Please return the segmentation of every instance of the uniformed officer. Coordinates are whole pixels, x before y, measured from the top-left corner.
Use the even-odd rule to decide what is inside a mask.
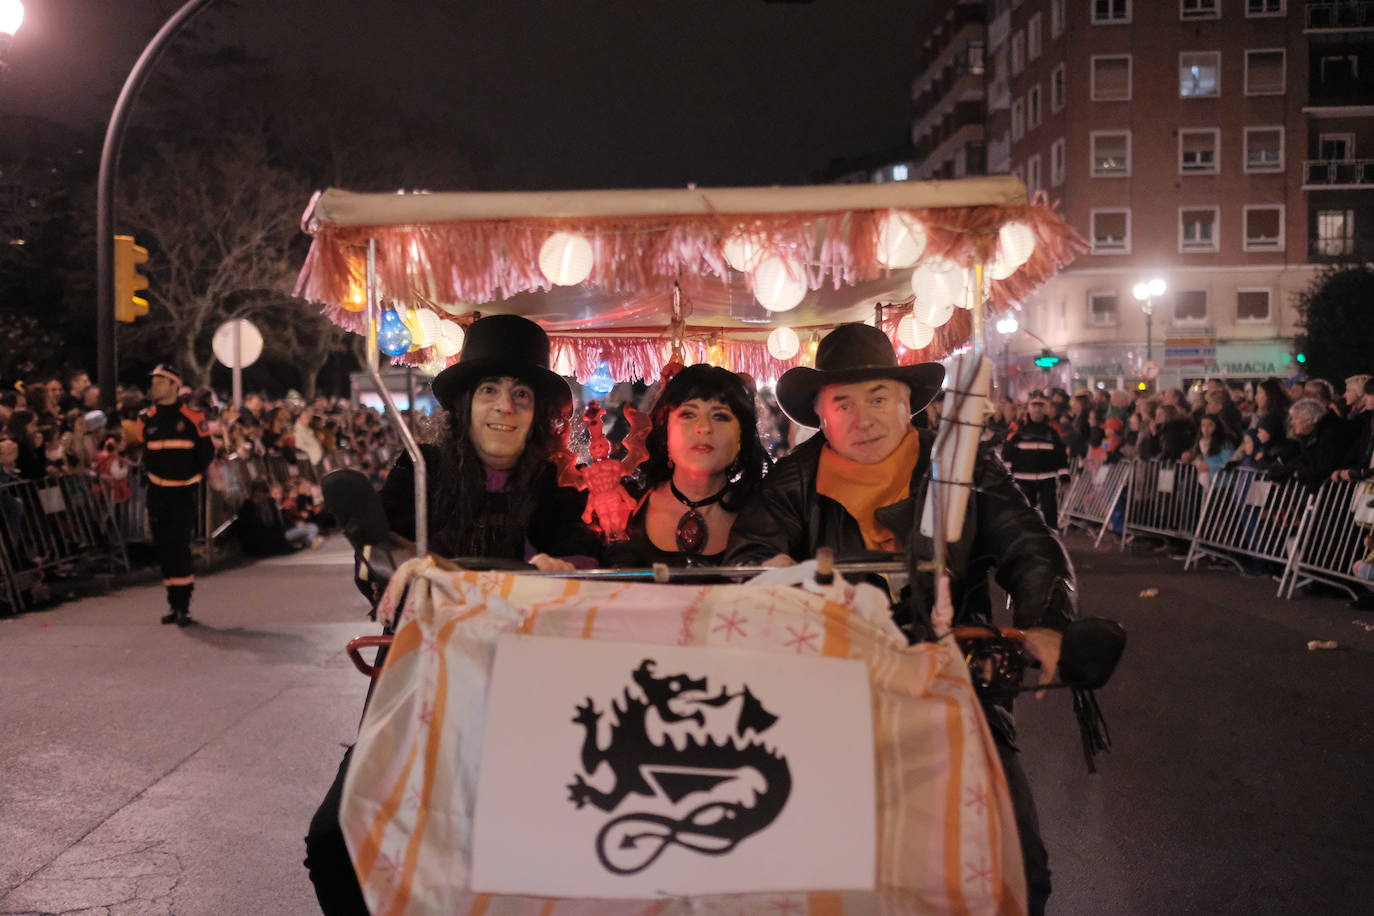
[[[1027,419],[1012,425],[1003,446],[1003,456],[1015,481],[1032,507],[1038,507],[1045,521],[1053,528],[1058,528],[1057,484],[1059,479],[1069,474],[1067,451],[1057,425],[1048,415],[1048,400],[1038,393],[1029,398]]]
[[[150,526],[162,569],[169,608],[161,623],[184,626],[191,623],[189,608],[195,580],[191,547],[197,514],[198,486],[213,456],[213,447],[203,416],[179,401],[182,384],[181,374],[168,364],[159,364],[151,374],[150,396],[154,403],[138,415],[139,440],[144,445],[144,463],[148,485],[147,507]]]

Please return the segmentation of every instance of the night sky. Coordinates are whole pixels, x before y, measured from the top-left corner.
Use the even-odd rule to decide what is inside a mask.
[[[388,104],[434,125],[434,133],[371,139],[419,149],[437,146],[470,164],[471,188],[489,190],[804,183],[834,160],[895,148],[906,141],[911,117],[910,89],[924,3],[913,0],[815,0],[808,4],[737,0],[372,0],[219,0],[190,27],[209,42],[243,46],[287,73],[316,75],[338,92],[361,99],[355,112],[363,132],[373,105]],[[177,3],[148,0],[26,0],[26,20],[9,56],[11,70],[0,88],[0,113],[33,113],[74,124],[103,121],[138,52]]]

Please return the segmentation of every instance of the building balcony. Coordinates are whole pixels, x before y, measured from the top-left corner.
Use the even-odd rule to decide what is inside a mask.
[[[1344,31],[1364,29],[1374,30],[1374,0],[1326,0],[1326,2],[1307,2],[1305,10],[1305,31]]]
[[[1358,160],[1306,160],[1304,164],[1304,190],[1360,189],[1365,188],[1374,189],[1374,159],[1362,159]]]
[[[1364,114],[1363,110],[1374,107],[1374,84],[1357,79],[1344,80],[1314,81],[1310,84],[1308,101],[1302,110],[1306,113],[1319,115],[1326,113]]]

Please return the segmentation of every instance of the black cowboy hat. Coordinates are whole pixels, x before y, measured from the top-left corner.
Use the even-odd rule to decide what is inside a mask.
[[[815,428],[821,425],[814,405],[815,394],[825,385],[846,384],[882,378],[897,379],[911,388],[911,408],[913,414],[923,408],[940,392],[946,370],[937,363],[925,363],[909,366],[900,366],[891,342],[885,333],[869,325],[855,323],[838,326],[820,342],[816,355],[816,368],[796,367],[785,372],[776,385],[776,396],[779,404],[788,417],[800,425]]]
[[[482,378],[512,376],[530,383],[536,390],[536,397],[549,399],[557,411],[568,410],[573,399],[567,381],[550,370],[550,344],[548,336],[538,324],[519,315],[490,315],[473,322],[467,330],[459,361],[440,372],[434,379],[431,386],[436,399],[447,408]]]

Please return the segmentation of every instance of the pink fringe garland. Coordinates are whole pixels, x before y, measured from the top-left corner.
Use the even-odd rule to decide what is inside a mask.
[[[538,250],[550,233],[561,230],[579,232],[592,241],[596,261],[587,282],[621,295],[668,291],[679,277],[703,274],[727,277],[720,241],[739,229],[761,239],[766,251],[806,262],[810,289],[829,283],[835,288],[883,276],[888,270],[877,259],[878,231],[888,211],[711,216],[694,215],[570,220],[496,220],[379,227],[319,226],[297,284],[296,295],[321,303],[323,313],[338,325],[361,334],[366,316],[343,303],[357,304],[362,286],[361,253],[369,239],[375,239],[381,298],[405,302],[489,302],[525,292],[551,289],[538,266]],[[1031,226],[1037,243],[1029,260],[1007,279],[991,281],[986,316],[990,320],[1013,307],[1089,247],[1079,234],[1057,215],[1042,192],[1028,205],[911,210],[928,231],[924,258],[943,258],[964,266],[988,262],[995,250],[999,227],[1016,219]],[[604,359],[613,378],[656,380],[667,358],[667,314],[662,329],[636,329],[637,337],[552,336],[554,366],[574,369],[579,381],[586,382]],[[722,328],[715,332],[725,350],[725,366],[767,382],[806,359],[809,330],[798,328],[802,350],[790,360],[774,360],[763,341],[742,338],[761,333],[753,328]],[[952,319],[937,330],[930,345],[919,351],[898,350],[902,363],[939,360],[966,344],[972,327],[969,312],[957,308]],[[686,339],[687,363],[706,361],[710,331]],[[407,353],[395,362],[423,365],[435,354],[428,349]],[[905,311],[893,309],[883,327],[895,339],[896,323]],[[472,319],[435,309],[440,318],[466,324]]]

